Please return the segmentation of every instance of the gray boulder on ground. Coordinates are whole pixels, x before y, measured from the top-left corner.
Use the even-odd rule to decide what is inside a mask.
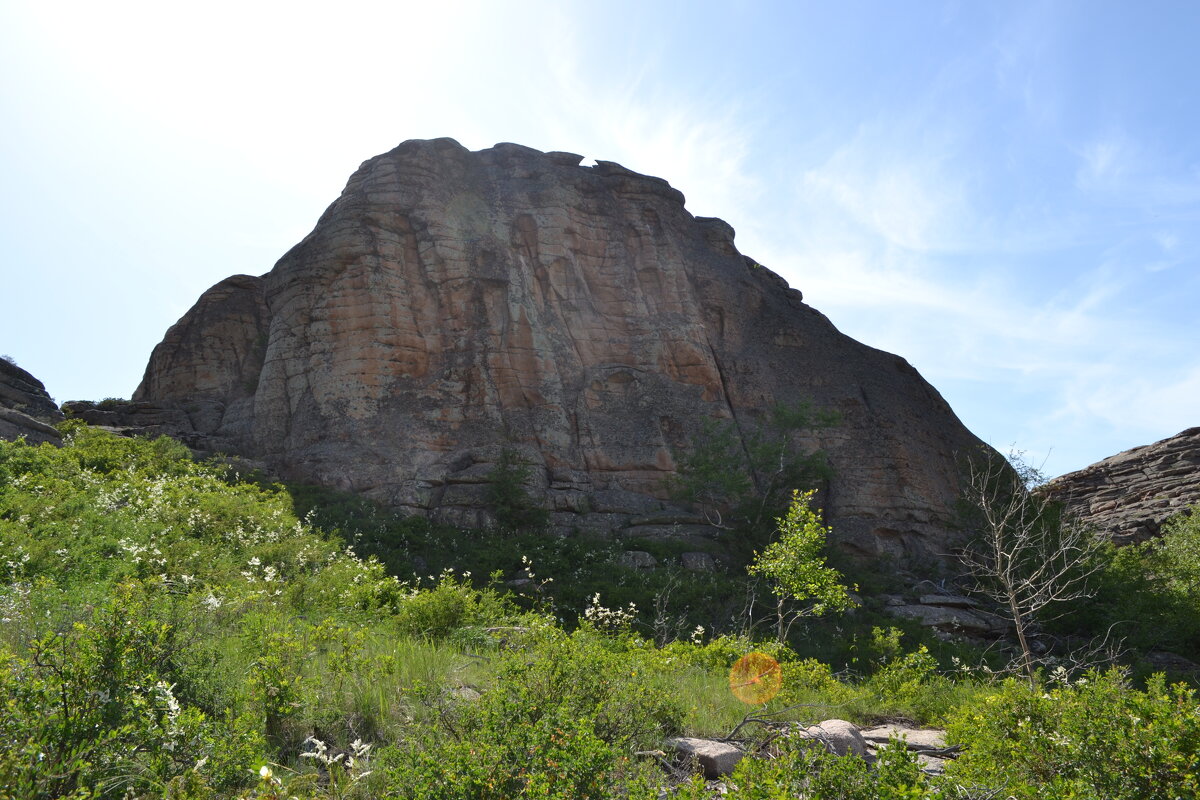
[[[979,638],[998,638],[1007,633],[1010,627],[1007,621],[997,616],[981,611],[973,611],[956,607],[921,605],[886,606],[883,611],[892,616],[916,620],[925,626],[947,634],[969,636]]]
[[[724,775],[730,774],[745,755],[740,749],[730,743],[697,738],[681,737],[667,740],[666,745],[687,759],[694,759],[702,768],[706,777],[711,779]]]
[[[622,552],[618,557],[618,563],[624,566],[637,569],[651,569],[657,566],[658,562],[656,558],[649,552],[636,550]]]
[[[908,749],[917,751],[930,750],[944,750],[946,746],[946,734],[945,730],[929,729],[920,729],[897,725],[884,725],[860,731],[866,741],[877,745],[886,744],[891,738],[903,739]]]
[[[821,742],[826,748],[830,752],[840,756],[850,755],[865,756],[867,751],[867,744],[858,727],[848,721],[837,719],[831,719],[803,729],[798,735]]]

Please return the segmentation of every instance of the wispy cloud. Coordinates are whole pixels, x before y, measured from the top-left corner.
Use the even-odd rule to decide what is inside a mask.
[[[759,178],[747,169],[746,162],[757,127],[735,99],[717,104],[671,90],[668,86],[648,79],[658,55],[650,51],[624,61],[618,70],[596,50],[596,43],[584,41],[576,20],[559,13],[550,18],[543,38],[546,69],[554,102],[543,104],[538,116],[554,140],[567,143],[589,157],[618,162],[631,169],[666,178],[686,194],[688,209],[697,215],[725,215],[729,210],[753,206],[762,190]]]
[[[1080,149],[1079,153],[1082,163],[1077,175],[1077,184],[1084,189],[1091,189],[1107,186],[1119,181],[1128,170],[1130,156],[1128,143],[1122,136],[1114,135],[1103,138],[1095,139],[1084,144]]]
[[[958,237],[953,229],[967,200],[961,180],[946,171],[943,158],[929,153],[909,154],[909,160],[886,159],[889,149],[850,145],[839,149],[824,164],[804,172],[799,190],[808,197],[810,203],[832,203],[870,235],[876,236],[891,245],[919,252],[942,250],[954,247]],[[861,158],[866,152],[872,155],[867,159]]]

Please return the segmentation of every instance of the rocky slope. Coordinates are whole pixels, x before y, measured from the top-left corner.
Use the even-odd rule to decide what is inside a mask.
[[[774,406],[804,398],[842,415],[839,426],[798,435],[797,447],[827,450],[835,475],[825,500],[837,539],[852,551],[918,560],[946,551],[958,486],[957,458],[981,447],[935,390],[903,359],[850,340],[774,273],[737,253],[729,224],[688,214],[682,194],[664,182],[604,161],[586,168],[577,154],[541,152],[509,143],[472,153],[450,139],[411,141],[364,163],[309,235],[262,277],[234,276],[209,289],[155,349],[133,401],[164,430],[204,440],[206,447],[258,458],[287,477],[355,491],[400,508],[466,523],[485,522],[486,477],[505,447],[533,466],[530,488],[562,529],[616,530],[632,536],[705,536],[714,531],[668,501],[664,483],[707,418],[729,420],[747,437]]]
[[[52,424],[63,420],[63,415],[40,381],[24,369],[5,359],[0,359],[0,439],[13,440],[24,436],[27,442],[34,443],[46,442],[61,443],[61,437]]]
[[[1117,454],[1078,471],[1058,477],[1045,488],[1051,496],[1062,501],[1084,523],[1092,525],[1116,542],[1122,544],[1141,541],[1156,535],[1165,520],[1200,502],[1200,427],[1188,429],[1175,436]]]

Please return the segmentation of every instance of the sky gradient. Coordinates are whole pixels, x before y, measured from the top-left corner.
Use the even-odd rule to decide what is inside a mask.
[[[999,450],[1018,449],[1052,476],[1200,423],[1200,69],[1194,56],[1200,23],[1198,3],[602,2],[316,3],[29,3],[0,0],[0,248],[3,268],[0,350],[42,379],[57,401],[131,395],[153,347],[207,287],[234,273],[261,274],[307,233],[359,163],[407,139],[451,136],[473,150],[510,140],[543,150],[567,150],[665,178],[685,194],[692,214],[722,217],[736,228],[738,249],[782,275],[845,334],[906,358],[942,393],[968,427]]]

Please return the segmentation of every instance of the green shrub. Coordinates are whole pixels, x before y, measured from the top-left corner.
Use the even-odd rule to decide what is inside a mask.
[[[915,756],[901,743],[893,742],[880,748],[876,765],[869,765],[864,759],[854,756],[841,757],[828,753],[817,743],[797,737],[785,737],[771,758],[744,758],[726,781],[727,791],[721,796],[734,800],[917,800],[933,796],[932,788],[920,769]],[[698,778],[681,787],[674,797],[678,800],[707,800],[713,796],[711,790]]]
[[[646,770],[630,759],[632,750],[659,746],[665,735],[678,732],[684,711],[662,670],[661,656],[649,647],[643,652],[631,638],[613,639],[586,627],[568,636],[552,628],[530,631],[517,650],[498,654],[492,683],[479,700],[443,706],[433,727],[415,729],[409,738],[380,755],[388,795],[409,798],[594,798],[654,796]]]
[[[1108,545],[1098,554],[1097,592],[1092,600],[1075,604],[1068,615],[1050,626],[1052,632],[1065,637],[1083,635],[1110,642],[1137,655],[1152,650],[1167,650],[1193,660],[1200,660],[1200,509],[1193,509],[1168,520],[1163,526],[1161,536],[1139,544],[1121,547]]]
[[[526,490],[526,483],[531,473],[529,466],[520,460],[517,454],[509,448],[503,448],[495,466],[488,474],[487,501],[495,516],[497,524],[501,529],[510,531],[525,530],[541,531],[549,522],[549,513],[535,503]]]
[[[1194,797],[1200,792],[1200,710],[1195,691],[1180,685],[1168,687],[1160,676],[1150,680],[1144,692],[1132,688],[1121,671],[1092,672],[1074,683],[1032,690],[1024,681],[1006,680],[997,691],[955,713],[949,732],[951,740],[967,746],[963,755],[949,767],[947,774],[960,783],[988,787],[1014,798],[1103,798],[1107,800]]]
[[[460,578],[447,571],[442,574],[435,585],[425,590],[412,589],[398,598],[393,604],[396,629],[403,634],[438,639],[443,639],[465,628],[501,625],[512,620],[519,612],[513,604],[490,588],[476,590],[469,582],[469,574]]]
[[[239,719],[213,721],[176,695],[171,666],[175,644],[170,627],[159,620],[139,584],[124,584],[84,622],[77,622],[66,631],[49,633],[30,643],[28,656],[0,649],[0,782],[17,796],[36,797],[78,796],[122,797],[128,789],[136,794],[162,786],[173,776],[202,762],[207,775],[217,785],[236,785],[240,778],[240,759],[257,757],[263,742]]]
[[[742,424],[728,420],[704,419],[697,437],[686,451],[676,454],[680,469],[667,487],[677,501],[696,506],[714,522],[740,532],[736,544],[743,541],[751,547],[760,544],[771,533],[773,520],[785,513],[792,490],[813,488],[829,477],[829,466],[824,453],[803,453],[796,443],[797,432],[828,427],[837,423],[839,418],[836,412],[817,410],[807,401],[791,404],[778,404],[757,424]]]

